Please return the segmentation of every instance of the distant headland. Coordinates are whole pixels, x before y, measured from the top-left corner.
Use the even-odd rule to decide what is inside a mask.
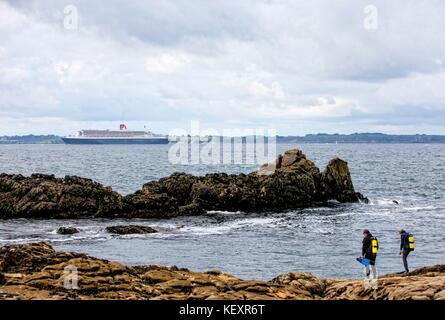
[[[342,134],[333,134],[320,133],[316,134],[307,134],[304,136],[277,136],[277,142],[282,143],[445,143],[445,135],[430,135],[424,134],[402,135],[398,135],[378,133],[364,133]]]
[[[360,143],[418,143],[422,144],[437,143],[445,143],[445,135],[414,134],[406,135],[401,135],[378,133],[371,133],[335,134],[319,133],[317,134],[307,134],[303,136],[277,136],[277,143]],[[55,135],[31,135],[0,136],[0,144],[64,144],[61,136]]]
[[[52,135],[26,135],[20,136],[16,135],[18,136],[0,136],[0,144],[62,144],[64,143],[60,136]]]

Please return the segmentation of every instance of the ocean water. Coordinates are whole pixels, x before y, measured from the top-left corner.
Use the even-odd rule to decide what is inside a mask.
[[[370,199],[370,204],[331,204],[325,207],[311,208],[271,214],[247,214],[240,212],[209,212],[206,216],[178,218],[167,220],[99,220],[95,219],[73,220],[0,220],[0,245],[25,242],[48,241],[58,249],[88,253],[95,256],[130,264],[151,264],[174,265],[200,271],[218,269],[245,279],[271,279],[277,275],[291,271],[306,271],[322,277],[362,277],[362,267],[355,259],[361,252],[362,229],[367,228],[379,239],[380,247],[377,264],[379,274],[403,271],[402,261],[398,253],[399,245],[398,228],[402,227],[415,234],[416,248],[409,258],[411,268],[445,262],[445,146],[417,144],[278,144],[278,152],[298,147],[323,170],[330,158],[338,156],[348,161],[355,188]],[[257,169],[257,165],[173,165],[167,161],[168,145],[134,146],[5,145],[0,145],[0,172],[28,174],[35,172],[52,173],[58,176],[77,175],[94,179],[126,195],[139,189],[145,182],[163,177],[179,170],[199,175],[211,172],[246,173]],[[115,236],[103,232],[106,226],[119,224],[140,224],[159,228],[159,234]],[[59,226],[74,226],[80,229],[81,233],[70,236],[57,235],[56,231]]]

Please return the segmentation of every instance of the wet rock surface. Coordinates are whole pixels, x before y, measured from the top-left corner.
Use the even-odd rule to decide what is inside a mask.
[[[85,218],[89,217],[110,218],[116,217],[127,218],[168,218],[172,217],[203,214],[208,210],[218,210],[256,212],[278,211],[323,204],[330,200],[345,202],[367,201],[360,193],[355,192],[347,162],[337,158],[330,161],[323,173],[298,149],[292,149],[279,156],[275,163],[262,166],[258,171],[248,174],[228,175],[224,173],[215,173],[202,176],[195,176],[184,173],[176,173],[156,181],[146,183],[141,190],[126,196],[122,196],[111,189],[89,179],[71,176],[57,178],[51,175],[36,174],[28,176],[0,174],[0,218]]]
[[[60,227],[59,229],[58,227],[57,233],[61,235],[69,235],[79,233],[79,230],[77,228],[73,227]]]
[[[0,299],[133,299],[182,300],[225,299],[229,300],[260,299],[352,299],[356,300],[381,299],[398,299],[445,300],[445,265],[421,268],[405,275],[387,275],[379,278],[376,290],[365,287],[362,279],[320,279],[309,273],[293,272],[281,275],[270,281],[242,280],[217,270],[211,270],[207,272],[195,272],[185,269],[152,265],[137,266],[131,267],[77,253],[57,252],[49,245],[45,243],[7,246],[0,248]],[[77,289],[66,288],[66,269],[77,270]]]
[[[155,233],[159,231],[147,226],[140,226],[132,225],[130,226],[111,226],[106,228],[106,231],[110,233],[122,235],[131,234],[144,234]]]
[[[111,217],[120,212],[125,212],[130,209],[125,203],[122,196],[106,187],[92,180],[73,176],[67,176],[63,178],[57,178],[52,175],[34,174],[29,177],[25,177],[21,175],[14,175],[0,174],[0,216],[3,218],[15,218],[19,217],[30,218],[76,218],[85,216],[104,217]]]
[[[279,156],[274,164],[263,165],[258,171],[250,174],[229,175],[222,173],[209,174],[203,177],[198,177],[183,173],[176,173],[163,179],[145,184],[141,190],[127,197],[129,202],[142,201],[161,194],[172,200],[184,214],[200,214],[202,210],[223,210],[252,212],[277,211],[310,206],[314,204],[324,203],[330,200],[336,200],[340,202],[355,202],[367,199],[359,193],[355,192],[347,163],[337,158],[330,161],[325,171],[321,172],[312,161],[308,160],[304,154],[298,149],[292,149]]]

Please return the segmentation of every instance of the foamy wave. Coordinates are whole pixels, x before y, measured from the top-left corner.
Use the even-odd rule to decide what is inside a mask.
[[[211,210],[206,212],[209,214],[214,214],[229,215],[233,215],[242,214],[242,212],[240,211],[215,211]]]
[[[408,211],[412,211],[429,210],[433,210],[437,208],[433,206],[415,206],[413,207],[405,207],[402,209]]]
[[[248,227],[273,224],[277,220],[274,218],[257,217],[259,218],[254,218],[242,219],[234,221],[228,222],[218,225],[191,226],[185,226],[178,230],[184,233],[189,233],[197,235],[225,234],[233,230],[240,229]]]
[[[396,199],[394,198],[392,199],[385,198],[381,199],[370,199],[369,205],[395,205],[402,204],[404,201],[400,199]]]

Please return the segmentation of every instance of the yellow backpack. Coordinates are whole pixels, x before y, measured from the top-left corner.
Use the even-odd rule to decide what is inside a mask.
[[[408,246],[410,250],[414,250],[415,245],[414,241],[414,237],[413,234],[409,233],[411,234],[408,234]]]
[[[371,240],[371,246],[372,254],[377,254],[377,253],[379,249],[379,245],[378,241],[376,237],[372,237]]]

